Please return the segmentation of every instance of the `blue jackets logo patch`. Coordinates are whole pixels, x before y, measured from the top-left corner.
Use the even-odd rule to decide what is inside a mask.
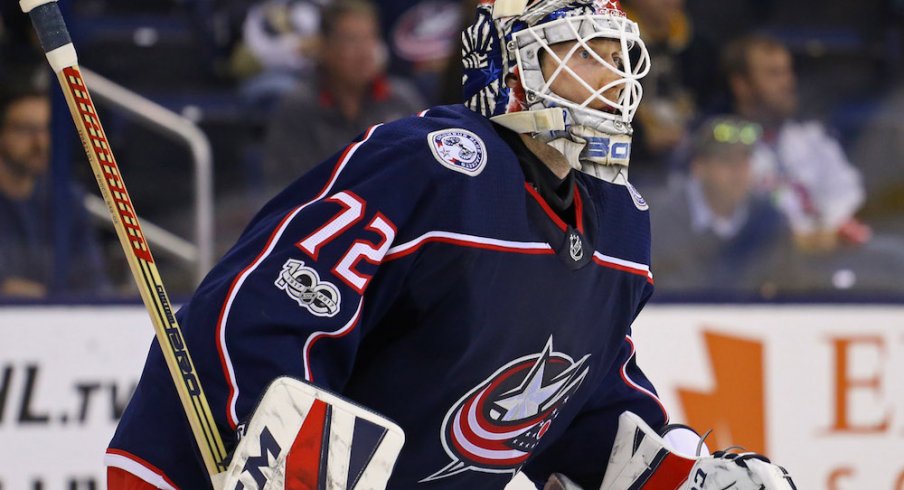
[[[487,157],[486,147],[482,139],[472,132],[463,129],[456,128],[434,131],[428,135],[428,142],[435,158],[444,166],[452,170],[471,176],[479,175],[485,166]]]
[[[445,478],[467,471],[514,474],[525,462],[558,415],[561,408],[578,389],[588,373],[588,354],[576,362],[566,354],[554,352],[551,336],[541,353],[528,355],[509,362],[459,400],[447,413],[442,427],[442,443],[452,461],[445,467],[420,481],[423,482]]]

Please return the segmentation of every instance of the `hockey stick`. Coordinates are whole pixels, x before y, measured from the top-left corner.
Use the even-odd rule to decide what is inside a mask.
[[[80,71],[76,52],[56,0],[20,0],[20,8],[29,15],[48,60],[57,76],[92,169],[110,213],[118,236],[142,299],[150,315],[158,340],[212,483],[216,475],[225,471],[227,454],[193,363],[183,340],[182,331],[176,320],[164,287],[96,111]]]

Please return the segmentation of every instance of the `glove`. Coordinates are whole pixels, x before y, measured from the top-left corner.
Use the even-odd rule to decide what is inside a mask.
[[[753,453],[737,453],[718,451],[712,455],[692,456],[677,451],[662,438],[639,417],[631,412],[623,412],[619,418],[619,427],[600,490],[722,490],[728,488],[732,490],[796,490],[796,486],[784,468],[773,464],[766,457]]]
[[[798,490],[787,471],[782,467],[771,463],[769,459],[764,456],[754,453],[733,453],[722,451],[716,451],[712,456],[699,458],[692,469],[687,484],[680,488],[690,490],[722,490],[726,488],[741,490]]]

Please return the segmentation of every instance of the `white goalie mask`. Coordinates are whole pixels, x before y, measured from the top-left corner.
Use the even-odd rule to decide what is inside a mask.
[[[468,107],[517,132],[530,133],[562,152],[572,166],[605,178],[627,166],[630,155],[631,122],[644,93],[639,80],[650,71],[650,59],[636,23],[626,17],[617,0],[497,0],[480,5],[476,23],[463,34],[464,91]],[[590,57],[614,75],[603,86],[595,86],[570,68],[569,63],[578,55]],[[597,53],[590,44],[593,39],[610,39],[618,43],[620,53],[618,65]],[[551,87],[561,78],[570,78],[583,89],[583,100],[572,100],[554,92]],[[565,42],[573,43],[568,51],[556,53],[550,46]],[[514,77],[521,81],[513,87],[507,86],[507,81]],[[543,74],[542,64],[547,65],[547,75]]]

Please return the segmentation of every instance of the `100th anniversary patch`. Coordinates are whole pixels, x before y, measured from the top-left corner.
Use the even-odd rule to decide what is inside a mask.
[[[322,317],[332,317],[339,313],[340,309],[341,297],[339,290],[334,284],[322,280],[316,270],[306,266],[302,260],[289,259],[283,266],[275,285],[280,289],[284,290],[288,296],[296,301],[298,305],[306,309],[315,316]]]
[[[428,136],[428,143],[433,154],[439,163],[452,170],[471,176],[476,176],[480,174],[486,165],[487,155],[486,147],[482,139],[472,132],[464,129],[453,128],[431,132]]]

